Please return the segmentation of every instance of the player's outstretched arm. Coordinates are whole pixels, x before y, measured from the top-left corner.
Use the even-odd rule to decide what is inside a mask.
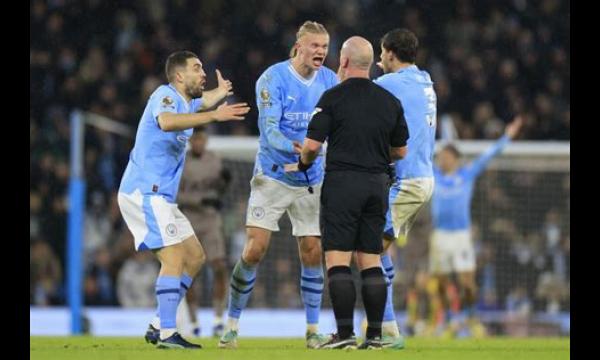
[[[217,121],[219,122],[223,121],[240,120],[244,120],[244,115],[248,113],[250,109],[247,103],[238,103],[229,105],[226,102],[215,109],[217,110],[188,114],[178,114],[167,112],[159,113],[158,120],[160,128],[164,131],[180,131],[196,127]]]
[[[518,133],[523,123],[522,118],[519,114],[506,127],[505,130],[505,134],[490,148],[475,160],[473,162],[470,168],[469,173],[474,177],[479,175],[485,168],[494,157],[501,153],[506,146]]]
[[[233,95],[233,91],[232,82],[222,77],[221,73],[217,68],[216,73],[218,84],[216,88],[208,91],[204,91],[202,97],[202,103],[200,109],[202,111],[209,109],[213,107],[228,96]]]

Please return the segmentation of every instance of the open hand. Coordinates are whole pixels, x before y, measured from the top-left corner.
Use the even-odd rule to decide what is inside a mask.
[[[218,106],[215,112],[215,119],[218,121],[243,120],[245,114],[249,113],[250,107],[245,103],[238,103],[229,105],[226,101],[222,105]]]
[[[218,81],[217,88],[217,93],[219,98],[222,99],[226,97],[226,96],[230,96],[234,94],[232,90],[232,82],[223,78],[221,72],[217,69],[216,68],[217,83]]]
[[[518,115],[517,115],[510,124],[507,125],[505,131],[508,136],[512,139],[514,139],[522,126],[523,122],[522,116]]]

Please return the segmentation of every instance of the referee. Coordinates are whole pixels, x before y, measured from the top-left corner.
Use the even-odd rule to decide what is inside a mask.
[[[373,61],[373,48],[365,38],[354,36],[344,42],[340,54],[340,66],[337,73],[341,83],[327,91],[320,98],[309,126],[299,162],[288,166],[288,171],[304,171],[310,167],[320,151],[323,141],[328,140],[325,177],[322,189],[320,214],[323,249],[325,253],[329,291],[337,325],[338,332],[320,348],[341,349],[356,348],[357,344],[353,331],[353,317],[356,293],[350,266],[353,252],[356,252],[357,264],[362,277],[361,291],[368,322],[366,340],[357,348],[362,349],[382,348],[381,327],[387,291],[380,260],[382,249],[382,238],[388,204],[388,194],[390,181],[389,164],[394,160],[403,158],[407,152],[408,131],[402,106],[395,97],[369,79],[369,70]]]

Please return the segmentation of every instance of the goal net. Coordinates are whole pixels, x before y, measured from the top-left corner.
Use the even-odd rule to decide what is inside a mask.
[[[516,142],[508,145],[504,152],[492,161],[476,182],[472,205],[473,237],[476,249],[478,270],[477,275],[481,308],[514,311],[569,311],[570,215],[569,207],[570,187],[570,144],[562,142]],[[232,171],[233,180],[224,199],[224,227],[229,262],[231,266],[239,259],[245,240],[244,223],[254,159],[259,141],[252,137],[224,137],[212,136],[207,147],[223,157],[225,166]],[[302,304],[299,294],[299,276],[300,268],[296,240],[292,237],[289,219],[285,213],[279,224],[281,231],[273,234],[269,250],[259,268],[257,280],[248,307],[300,308]],[[405,310],[406,296],[420,274],[426,274],[428,244],[431,228],[429,208],[421,210],[404,249],[394,248],[393,253],[397,271],[394,285],[396,310]],[[464,156],[463,161],[470,161],[492,145],[492,141],[457,141],[456,145]],[[205,277],[203,296],[201,306],[210,306],[210,279]],[[322,306],[330,307],[326,286]]]

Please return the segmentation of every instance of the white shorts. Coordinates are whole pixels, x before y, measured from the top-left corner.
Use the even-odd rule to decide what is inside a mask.
[[[118,202],[121,213],[129,229],[133,233],[136,251],[152,249],[156,249],[180,243],[195,234],[190,223],[183,213],[178,209],[177,204],[168,202],[165,198],[159,195],[142,195],[140,191],[136,190],[133,194],[118,193]]]
[[[471,238],[470,230],[450,231],[434,230],[430,240],[429,259],[429,266],[431,274],[449,274],[453,272],[461,273],[462,272],[470,272],[475,270],[476,262],[474,248]]]
[[[429,201],[432,195],[434,187],[434,180],[432,176],[427,178],[419,178],[405,179],[401,180],[399,186],[391,186],[389,193],[389,208],[386,217],[386,224],[384,230],[384,235],[388,238],[396,239],[400,236],[407,237],[408,233],[414,222],[419,211],[427,201]]]
[[[251,189],[246,218],[246,226],[263,228],[272,231],[279,231],[278,221],[286,211],[291,221],[293,236],[320,236],[319,217],[321,188],[322,184],[313,186],[314,192],[310,194],[307,187],[293,187],[270,178],[259,172],[250,180]]]

